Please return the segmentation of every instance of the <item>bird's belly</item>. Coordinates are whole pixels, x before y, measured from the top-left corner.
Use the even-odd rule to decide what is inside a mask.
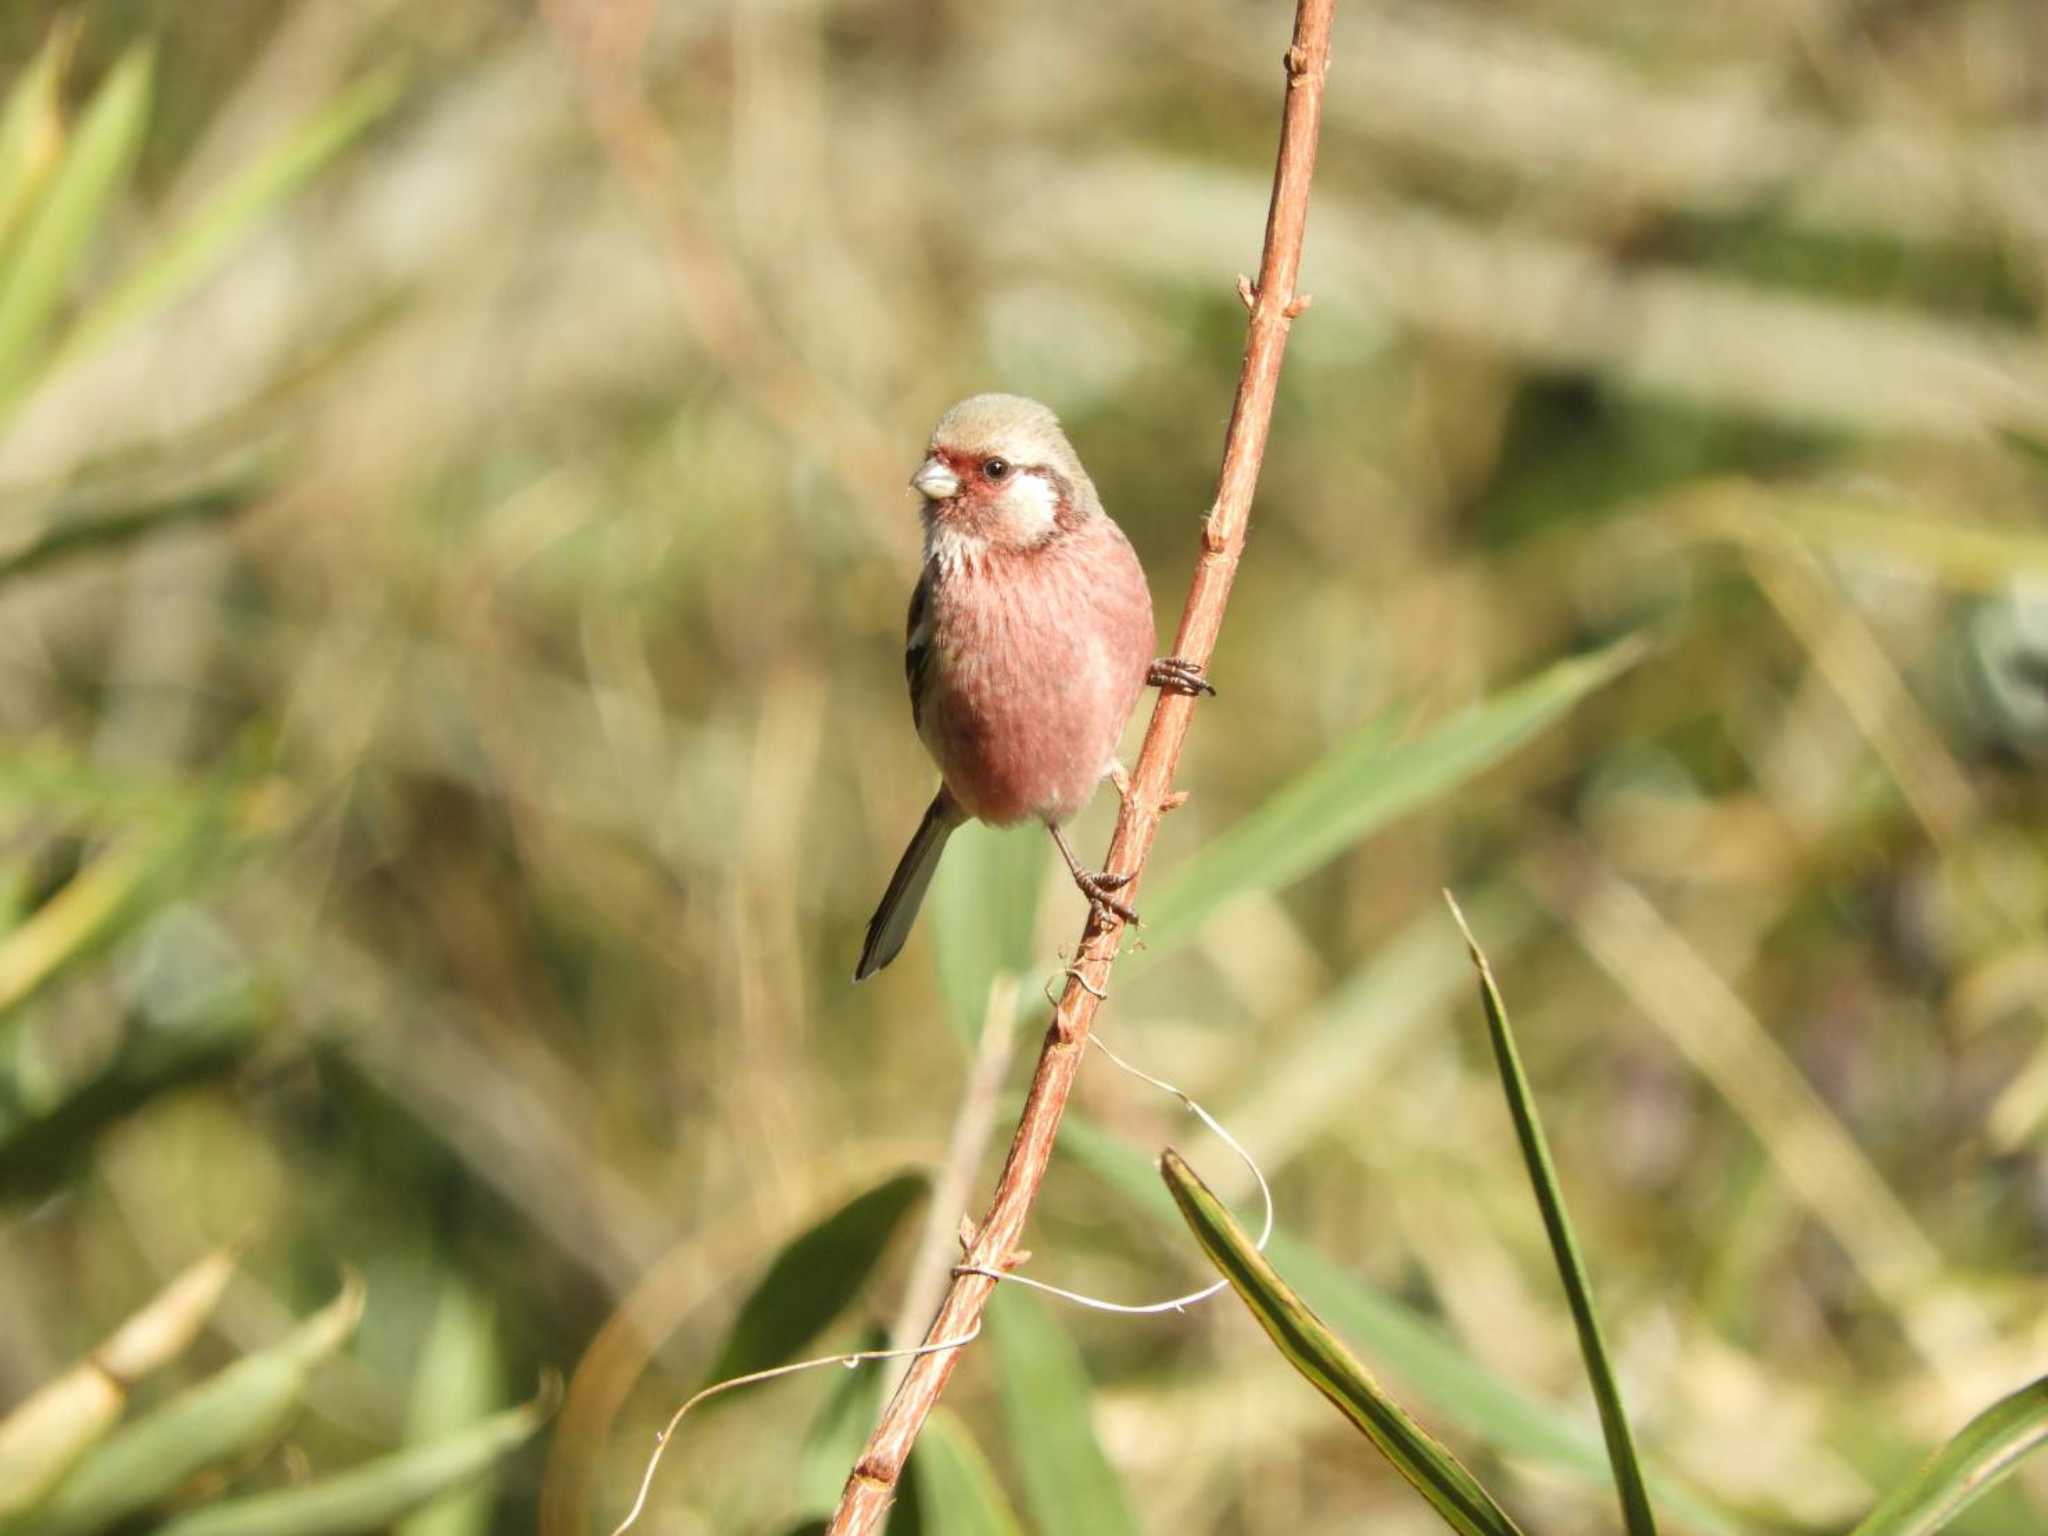
[[[1133,648],[1128,637],[1085,606],[1051,605],[1034,612],[1015,601],[992,601],[942,618],[930,693],[921,712],[920,732],[953,797],[969,815],[997,826],[1033,818],[1057,824],[1071,818],[1090,798],[1110,765],[1141,681],[1150,639],[1147,613],[1144,640]]]

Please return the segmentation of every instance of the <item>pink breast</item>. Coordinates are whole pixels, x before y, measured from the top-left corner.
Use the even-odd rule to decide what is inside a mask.
[[[1058,824],[1085,805],[1109,766],[1154,651],[1150,595],[1141,569],[1120,530],[1102,517],[1038,552],[996,552],[932,585],[930,620],[933,628],[931,688],[921,713],[921,733],[955,799],[973,817],[998,825],[1034,818]]]

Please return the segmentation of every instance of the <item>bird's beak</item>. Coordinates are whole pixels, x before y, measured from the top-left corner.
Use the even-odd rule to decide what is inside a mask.
[[[954,496],[960,489],[959,478],[950,467],[936,457],[927,460],[910,480],[910,485],[930,501],[941,501]]]

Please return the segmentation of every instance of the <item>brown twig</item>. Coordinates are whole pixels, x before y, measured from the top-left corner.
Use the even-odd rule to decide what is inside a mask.
[[[1307,300],[1295,294],[1318,137],[1334,0],[1297,0],[1293,42],[1285,57],[1287,93],[1258,281],[1238,288],[1250,311],[1247,348],[1226,440],[1216,499],[1203,524],[1201,550],[1173,653],[1202,667],[1211,657],[1241,553],[1266,444],[1287,335]],[[970,1238],[966,1265],[997,1272],[1014,1263],[1018,1240],[1046,1171],[1058,1126],[1114,959],[1123,924],[1111,913],[1092,914],[1050,1029],[989,1212]],[[911,1448],[959,1359],[959,1348],[919,1356],[900,1384],[851,1474],[829,1531],[830,1536],[870,1536],[880,1530]],[[1163,689],[1156,704],[1104,868],[1132,872],[1135,890],[1170,798],[1170,788],[1195,705],[1190,695]],[[958,1273],[926,1336],[932,1342],[973,1335],[997,1281],[984,1274]]]

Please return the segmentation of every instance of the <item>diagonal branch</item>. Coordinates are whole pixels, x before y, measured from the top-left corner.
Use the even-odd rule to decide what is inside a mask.
[[[1212,653],[1242,550],[1265,448],[1289,326],[1308,301],[1295,294],[1319,130],[1334,0],[1298,0],[1292,45],[1285,56],[1287,90],[1275,178],[1257,284],[1241,279],[1239,290],[1249,309],[1248,342],[1226,441],[1216,500],[1203,523],[1201,552],[1175,642],[1175,655],[1204,667]],[[1111,913],[1092,914],[1040,1056],[1020,1120],[988,1214],[968,1243],[967,1266],[998,1271],[1016,1262],[1017,1243],[1046,1172],[1057,1130],[1114,960],[1123,924]],[[920,1355],[903,1378],[847,1482],[828,1536],[872,1536],[880,1530],[916,1437],[959,1360],[958,1348]],[[1119,818],[1105,868],[1141,875],[1169,800],[1170,788],[1194,710],[1194,698],[1177,691],[1160,692]],[[975,1332],[996,1281],[983,1274],[958,1273],[926,1336],[928,1343],[965,1339]]]

